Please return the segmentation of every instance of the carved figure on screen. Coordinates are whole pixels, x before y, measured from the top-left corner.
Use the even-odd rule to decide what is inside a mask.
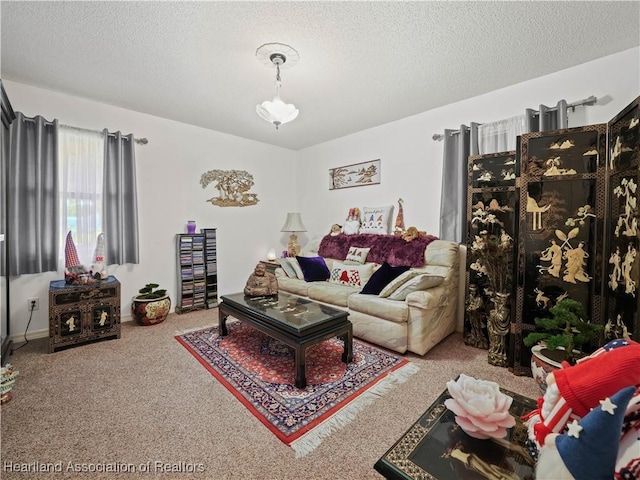
[[[520,478],[517,474],[502,467],[484,460],[481,457],[474,453],[468,453],[462,450],[462,444],[457,444],[455,447],[445,453],[444,456],[454,458],[464,464],[467,469],[478,474],[487,479],[516,480]]]
[[[550,240],[551,245],[541,253],[540,261],[543,262],[549,261],[550,265],[546,267],[542,265],[538,265],[539,272],[542,273],[546,271],[554,277],[559,278],[562,262],[562,249],[557,243],[555,239]]]
[[[538,230],[542,229],[542,213],[547,212],[551,207],[551,205],[539,206],[537,202],[531,197],[527,195],[527,203],[526,210],[529,214],[530,211],[533,215],[532,230]]]
[[[488,341],[485,337],[482,330],[483,326],[483,320],[484,302],[482,297],[478,292],[478,287],[474,284],[469,284],[469,292],[466,305],[470,326],[470,330],[464,338],[465,343],[474,347],[484,349],[488,349]]]
[[[484,171],[478,178],[478,182],[490,182],[492,179],[493,181],[493,175],[488,171]]]
[[[507,181],[516,179],[515,171],[511,168],[508,169],[503,169],[501,172],[502,180]]]
[[[617,289],[622,278],[621,261],[620,250],[618,246],[616,246],[615,251],[611,255],[608,263],[613,265],[613,271],[609,276],[610,280],[608,283],[612,291]]]
[[[278,293],[278,284],[276,278],[273,274],[267,272],[264,264],[258,263],[255,268],[254,273],[251,274],[248,279],[243,293],[248,296],[263,296],[274,295]]]
[[[566,269],[564,273],[563,280],[574,284],[578,281],[584,282],[588,282],[592,279],[585,273],[584,268],[586,265],[586,259],[590,256],[584,249],[584,242],[580,241],[577,247],[573,248],[569,246],[565,246],[565,251],[563,256],[566,260]]]
[[[107,311],[103,310],[100,314],[99,326],[104,326],[108,318],[108,315]]]
[[[623,212],[619,215],[614,233],[618,238],[622,235],[630,237],[635,237],[638,231],[637,224],[637,219],[635,215],[637,204],[637,198],[635,194],[637,190],[637,185],[633,178],[624,178],[619,185],[612,191],[619,199],[623,196],[624,200]]]
[[[573,169],[569,169],[559,168],[562,162],[561,157],[555,157],[546,161],[544,165],[547,165],[547,169],[544,173],[543,176],[568,175],[572,175],[578,173]]]
[[[534,291],[536,295],[535,301],[537,306],[542,307],[546,309],[548,307],[548,303],[551,299],[545,295],[544,291],[537,288],[535,288]]]
[[[604,329],[605,340],[612,340],[620,338],[630,338],[627,327],[623,321],[621,314],[618,314],[616,318],[615,325],[610,317],[607,322]]]
[[[625,286],[625,293],[632,294],[635,298],[636,283],[631,277],[631,273],[635,259],[637,253],[635,247],[631,244],[629,244],[627,252],[625,254],[621,267],[621,271],[623,279]]]

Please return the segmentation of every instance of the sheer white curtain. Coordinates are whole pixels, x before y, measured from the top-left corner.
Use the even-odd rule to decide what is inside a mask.
[[[480,155],[515,150],[516,146],[516,137],[526,133],[525,126],[525,115],[521,115],[506,119],[482,124],[478,126],[478,145]]]
[[[102,133],[88,131],[60,125],[59,130],[59,187],[60,209],[60,257],[64,267],[64,251],[66,234],[71,231],[76,245],[80,261],[85,266],[92,264],[97,235],[102,232],[104,137]]]

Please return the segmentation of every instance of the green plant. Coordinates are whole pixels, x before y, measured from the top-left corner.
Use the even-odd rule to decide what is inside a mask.
[[[141,299],[157,299],[162,297],[166,295],[166,289],[158,289],[159,285],[154,283],[149,283],[144,287],[139,290],[139,293],[136,298]]]
[[[549,309],[552,318],[534,318],[535,324],[546,332],[534,332],[527,335],[523,340],[525,345],[530,347],[544,340],[547,349],[553,350],[563,346],[565,360],[570,361],[575,359],[575,350],[581,350],[582,346],[597,338],[603,326],[586,321],[586,314],[583,306],[580,302],[566,297]]]

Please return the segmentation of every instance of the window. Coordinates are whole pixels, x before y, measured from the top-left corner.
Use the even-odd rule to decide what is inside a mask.
[[[65,238],[71,230],[81,264],[88,266],[93,262],[94,251],[98,234],[102,232],[103,224],[102,214],[103,210],[103,176],[104,134],[60,125],[58,138],[59,168],[60,235],[60,247],[59,257],[64,267]]]

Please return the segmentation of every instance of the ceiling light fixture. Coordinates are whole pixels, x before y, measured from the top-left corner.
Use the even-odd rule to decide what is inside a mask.
[[[277,43],[268,43],[259,47],[256,51],[256,57],[264,63],[268,65],[272,64],[276,66],[276,94],[273,101],[266,101],[256,106],[256,110],[259,116],[265,120],[275,125],[277,130],[281,124],[287,123],[293,120],[298,116],[299,110],[292,104],[287,104],[280,99],[279,93],[281,85],[280,69],[294,66],[299,59],[298,52],[292,47],[288,45]]]

